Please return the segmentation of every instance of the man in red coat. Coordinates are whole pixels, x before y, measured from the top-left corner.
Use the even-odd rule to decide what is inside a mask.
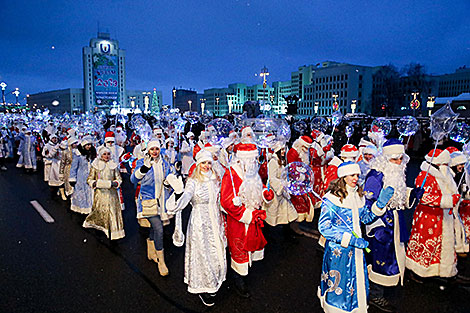
[[[258,151],[256,145],[252,144],[239,144],[237,147],[236,158],[224,175],[221,186],[221,205],[227,214],[226,221],[227,222],[226,231],[229,249],[231,256],[231,267],[234,271],[235,275],[235,283],[238,293],[243,297],[249,297],[250,295],[246,288],[243,276],[248,275],[249,267],[253,261],[257,261],[263,259],[264,255],[264,247],[266,243],[261,230],[266,213],[261,207],[263,201],[270,202],[274,196],[273,190],[268,191],[264,186],[258,173],[258,167],[257,163]]]
[[[324,183],[323,187],[324,193],[328,189],[330,182],[338,178],[337,172],[338,168],[343,162],[350,161],[355,162],[359,154],[357,147],[351,144],[345,144],[341,149],[339,158],[335,156],[329,163],[326,171]]]

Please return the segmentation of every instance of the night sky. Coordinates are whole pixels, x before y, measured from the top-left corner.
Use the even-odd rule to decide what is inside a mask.
[[[426,1],[294,0],[222,0],[200,1],[192,0],[102,1],[94,0],[66,1],[60,0],[36,1],[0,0],[0,79],[8,84],[7,91],[19,87],[23,94],[58,89],[83,87],[82,60],[81,51],[97,33],[99,23],[101,31],[109,31],[112,38],[119,40],[120,47],[126,50],[127,89],[145,89],[156,88],[163,91],[164,103],[170,102],[172,86],[195,89],[202,93],[204,88],[223,87],[232,82],[261,83],[261,79],[255,75],[265,64],[270,71],[269,81],[290,79],[290,73],[300,66],[328,60],[367,65],[380,65],[392,63],[400,67],[411,62],[425,63],[428,73],[440,74],[454,71],[458,67],[470,63],[470,24],[468,20],[470,0]],[[14,100],[11,94],[6,100]]]

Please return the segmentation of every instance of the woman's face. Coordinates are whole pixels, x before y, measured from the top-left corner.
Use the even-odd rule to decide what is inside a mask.
[[[456,167],[457,172],[461,173],[462,172],[464,171],[464,164],[458,164]]]
[[[352,175],[346,175],[344,179],[347,185],[353,188],[356,187],[359,177],[359,175],[358,174],[354,174]]]
[[[84,147],[85,150],[88,151],[91,149],[92,145],[93,144],[86,144]]]
[[[108,162],[110,160],[111,156],[110,152],[107,151],[105,152],[101,155],[101,159],[106,162]]]
[[[153,158],[158,158],[160,154],[160,148],[158,147],[152,147],[149,151],[149,155]]]
[[[205,173],[206,173],[212,169],[212,163],[209,161],[204,161],[200,163],[200,167],[202,172]]]
[[[285,148],[281,148],[280,153],[281,157],[285,157],[286,153],[286,149]]]

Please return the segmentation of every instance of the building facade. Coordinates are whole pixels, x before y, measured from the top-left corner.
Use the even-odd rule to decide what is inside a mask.
[[[200,104],[198,101],[197,91],[189,89],[173,89],[173,108],[177,108],[181,111],[179,112],[194,111],[199,112],[201,111]]]
[[[57,90],[37,93],[35,94],[30,94],[28,98],[28,106],[33,107],[40,109],[49,109],[50,113],[52,114],[56,113],[61,114],[65,112],[72,113],[80,113],[84,111],[84,90],[81,88],[68,88],[70,89]]]
[[[128,110],[132,111],[137,110],[146,113],[153,112],[161,109],[162,105],[162,92],[155,89],[153,91],[145,90],[126,90],[127,103],[124,107]],[[153,98],[154,92],[156,93],[157,103],[154,103]],[[151,106],[158,106],[158,108],[154,108]]]
[[[83,62],[85,111],[89,111],[102,110],[109,111],[113,106],[118,105],[122,107],[126,105],[126,89],[125,54],[125,50],[119,48],[119,42],[110,38],[110,34],[99,32],[97,38],[92,38],[88,46],[82,49]]]
[[[288,81],[277,81],[272,83],[273,93],[273,100],[271,101],[273,108],[274,113],[277,114],[287,114],[287,101],[284,99],[292,94],[292,84],[290,80]]]
[[[303,89],[302,93],[296,91],[294,81],[292,81],[292,93],[300,97],[297,114],[307,116],[316,115],[326,116],[331,115],[334,111],[339,110],[344,114],[353,112],[370,114],[372,107],[373,75],[380,67],[361,66],[343,63],[331,62],[327,61],[313,66],[304,67],[298,72],[299,78],[299,87],[302,80]],[[305,83],[311,80],[310,84]]]
[[[463,93],[470,93],[470,68],[466,68],[466,66],[463,66],[455,71],[455,73],[449,74],[440,75],[439,80],[438,97],[455,97]]]

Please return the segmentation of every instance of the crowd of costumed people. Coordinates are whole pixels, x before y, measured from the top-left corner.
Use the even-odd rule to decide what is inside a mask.
[[[252,263],[270,257],[263,252],[274,227],[279,227],[288,242],[295,242],[299,236],[310,236],[323,251],[323,262],[316,292],[324,312],[366,312],[369,304],[385,312],[394,312],[386,291],[403,285],[405,273],[416,282],[423,283],[435,279],[441,282],[467,285],[470,279],[457,273],[465,265],[462,261],[469,251],[470,227],[470,203],[468,165],[470,148],[465,144],[470,133],[466,124],[457,122],[458,117],[447,104],[433,114],[429,121],[430,138],[435,142],[433,148],[425,152],[418,176],[411,179],[412,187],[407,186],[408,147],[415,134],[421,131],[418,121],[410,116],[403,117],[393,126],[387,118],[375,118],[356,141],[353,136],[359,124],[342,116],[338,110],[330,118],[316,117],[309,121],[267,117],[249,118],[240,114],[218,119],[208,113],[184,112],[167,108],[158,115],[148,116],[140,114],[108,116],[102,112],[73,115],[52,115],[47,111],[0,114],[0,169],[5,172],[8,158],[15,160],[16,166],[32,173],[40,166],[44,167],[43,181],[50,186],[51,196],[70,205],[70,210],[85,216],[82,226],[100,231],[111,240],[118,240],[126,236],[122,210],[135,210],[139,225],[148,229],[147,256],[161,276],[168,276],[173,265],[165,263],[164,228],[174,220],[173,244],[179,247],[185,245],[184,279],[188,292],[198,296],[204,305],[213,306],[217,300],[216,296],[230,269],[238,296],[250,298],[250,289],[246,282]],[[134,194],[135,207],[124,208],[123,192]],[[182,210],[191,210],[186,230],[182,226]],[[406,225],[405,210],[414,210],[411,229]],[[123,180],[130,180],[135,190],[122,190]],[[347,142],[337,146],[338,128]],[[391,130],[396,126],[398,136],[391,136]]]

